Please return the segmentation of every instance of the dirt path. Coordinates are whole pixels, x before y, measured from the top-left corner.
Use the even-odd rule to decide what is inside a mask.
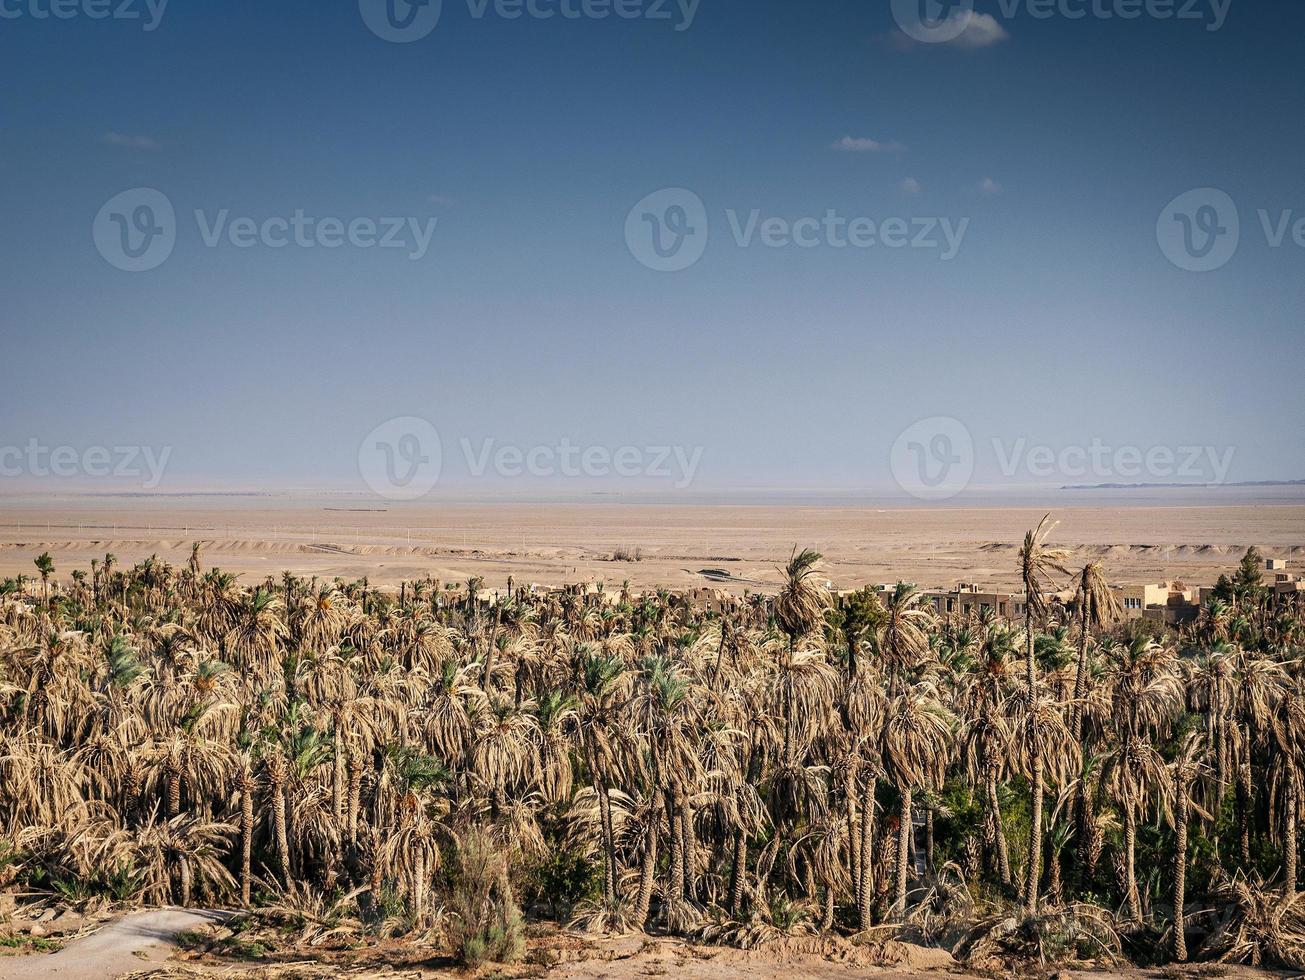
[[[4,980],[44,980],[51,977],[60,980],[107,980],[145,969],[170,955],[177,933],[223,919],[222,913],[173,910],[154,910],[127,915],[90,935],[70,942],[58,952],[0,959],[0,977]]]

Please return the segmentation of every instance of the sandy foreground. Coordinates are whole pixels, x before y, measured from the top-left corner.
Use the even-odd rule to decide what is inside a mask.
[[[0,497],[0,575],[33,574],[32,559],[49,550],[61,575],[111,551],[122,567],[154,554],[178,566],[187,560],[192,540],[204,542],[204,567],[219,565],[248,581],[287,570],[323,580],[363,577],[385,586],[428,575],[447,582],[481,575],[491,589],[504,586],[510,574],[518,584],[603,581],[614,587],[627,579],[637,588],[686,588],[714,584],[703,571],[728,571],[734,591],[771,589],[794,545],[815,547],[826,556],[825,574],[840,589],[901,579],[932,588],[964,582],[1013,587],[1017,543],[1049,508],[1061,522],[1051,540],[1074,550],[1074,562],[1101,559],[1114,581],[1140,583],[1176,579],[1208,585],[1254,544],[1267,554],[1305,560],[1305,494],[1249,500],[1211,493],[1210,504],[1096,501],[1088,505],[1054,499],[1015,506],[951,507],[887,507],[795,504],[715,505],[610,502],[397,504],[350,496],[260,495]],[[621,551],[640,556],[638,561],[612,560]]]
[[[638,980],[669,975],[687,980],[728,980],[742,976],[767,980],[838,980],[842,978],[974,978],[996,975],[992,969],[972,970],[954,960],[946,950],[891,941],[856,945],[845,939],[815,935],[778,940],[753,950],[698,945],[677,939],[639,934],[598,938],[547,930],[528,941],[525,960],[508,966],[486,965],[478,971],[467,971],[429,948],[391,940],[367,949],[344,951],[301,947],[254,959],[205,952],[193,939],[219,929],[223,914],[165,909],[132,913],[79,930],[56,952],[0,957],[0,978],[15,980],[313,980],[348,977],[357,980],[445,980],[452,977],[497,977],[503,980]],[[1161,970],[1135,968],[1122,963],[1099,962],[1064,971],[1051,964],[1027,964],[1026,976],[1089,980],[1122,977],[1132,980],[1170,980],[1215,976],[1233,980],[1259,980],[1279,974],[1247,968],[1198,963]]]

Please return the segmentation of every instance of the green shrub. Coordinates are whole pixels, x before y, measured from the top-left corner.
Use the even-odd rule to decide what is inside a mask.
[[[520,959],[524,951],[524,923],[521,911],[514,899],[505,854],[483,831],[473,830],[462,837],[456,850],[456,862],[452,873],[449,906],[454,956],[465,965],[475,967],[487,961],[507,963]]]

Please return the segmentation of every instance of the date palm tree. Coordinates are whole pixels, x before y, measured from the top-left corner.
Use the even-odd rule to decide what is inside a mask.
[[[934,684],[926,679],[905,689],[889,705],[882,738],[885,763],[899,794],[899,840],[897,854],[897,879],[894,917],[899,921],[905,920],[913,822],[912,800],[915,789],[934,789],[941,785],[951,749],[954,720],[939,699]]]
[[[1207,772],[1205,761],[1208,754],[1208,746],[1199,732],[1190,732],[1182,742],[1174,759],[1168,766],[1168,773],[1172,784],[1173,802],[1171,818],[1175,833],[1175,842],[1172,874],[1173,884],[1173,956],[1176,961],[1183,962],[1187,959],[1185,928],[1186,873],[1187,868],[1188,830],[1192,810],[1196,809],[1198,814],[1208,819],[1208,814],[1192,804],[1191,789]]]
[[[1027,532],[1018,554],[1020,576],[1025,592],[1026,687],[1029,707],[1040,702],[1036,693],[1037,678],[1034,625],[1045,618],[1048,606],[1044,590],[1051,573],[1070,574],[1063,564],[1069,554],[1064,549],[1048,548],[1046,539],[1057,525],[1046,514],[1036,528]],[[1041,868],[1043,791],[1043,738],[1039,732],[1030,730],[1025,736],[1031,778],[1032,810],[1025,893],[1025,912],[1031,915],[1037,912],[1040,875]],[[1040,709],[1026,711],[1025,724],[1036,725],[1045,712]]]
[[[38,556],[33,562],[39,573],[42,585],[42,606],[49,607],[49,581],[55,570],[54,562],[48,551]]]

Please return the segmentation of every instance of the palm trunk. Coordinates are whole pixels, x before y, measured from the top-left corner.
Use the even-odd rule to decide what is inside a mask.
[[[279,867],[285,884],[289,884],[291,875],[287,827],[287,817],[284,785],[279,773],[274,772],[272,776],[272,799],[275,843]]]
[[[184,908],[189,907],[191,894],[192,880],[191,868],[188,860],[183,858],[179,863],[180,893],[180,905]]]
[[[686,797],[681,796],[679,809],[680,819],[680,827],[683,840],[683,845],[681,854],[684,865],[684,895],[686,899],[691,898],[696,874],[695,857],[695,838],[692,805]]]
[[[1043,763],[1034,719],[1031,714],[1029,719],[1030,731],[1030,762],[1032,774],[1031,787],[1031,821],[1025,901],[1026,915],[1036,915],[1038,908],[1038,893],[1040,881],[1042,838],[1042,819]],[[1035,703],[1036,689],[1036,669],[1030,600],[1031,596],[1026,594],[1026,665],[1028,692],[1030,708]]]
[[[1286,900],[1290,901],[1296,895],[1297,873],[1297,794],[1296,775],[1293,763],[1289,760],[1287,779],[1284,852],[1284,888]]]
[[[1181,778],[1176,785],[1175,819],[1175,847],[1173,871],[1174,883],[1173,903],[1174,909],[1173,927],[1174,931],[1173,953],[1176,961],[1182,962],[1187,959],[1184,910],[1185,900],[1185,882],[1188,822],[1188,787]]]
[[[910,836],[912,832],[912,791],[909,785],[901,788],[900,822],[897,864],[897,894],[894,909],[895,918],[900,922],[905,921],[906,915],[908,878],[910,870],[908,866],[910,851]]]
[[[1251,854],[1250,841],[1253,801],[1252,776],[1249,755],[1250,750],[1248,745],[1244,750],[1245,757],[1239,765],[1239,801],[1241,814],[1240,829],[1240,853],[1243,868],[1249,869],[1251,864]]]
[[[254,828],[254,802],[253,798],[254,782],[247,765],[240,776],[241,810],[241,857],[240,880],[242,907],[249,908],[251,901],[251,883],[252,879],[251,866],[252,844]]]
[[[861,804],[861,840],[860,845],[861,859],[858,908],[860,929],[864,931],[869,929],[872,924],[871,912],[875,886],[874,875],[873,844],[874,829],[876,778],[870,775],[866,781]]]
[[[670,882],[668,903],[678,900],[683,896],[684,888],[683,838],[678,822],[680,818],[676,796],[673,792],[667,802],[667,815],[669,836],[671,841],[670,864]]]
[[[995,849],[999,874],[1003,885],[1009,887],[1012,882],[1009,854],[1003,823],[998,793],[996,768],[989,766],[986,784],[986,790],[988,810],[988,827],[987,832],[992,838],[988,843]]]
[[[1071,715],[1071,734],[1075,744],[1080,744],[1082,739],[1083,701],[1086,691],[1088,636],[1086,601],[1080,612],[1080,631],[1074,689],[1074,703]]]
[[[1031,818],[1028,871],[1025,889],[1025,913],[1030,916],[1036,915],[1038,911],[1041,870],[1043,790],[1043,762],[1040,754],[1037,750],[1035,737],[1031,763],[1032,772],[1031,789]]]
[[[1133,806],[1126,802],[1124,807],[1125,825],[1125,860],[1127,913],[1130,920],[1136,923],[1141,923],[1140,899],[1136,883],[1135,848],[1136,840],[1136,819]]]
[[[181,790],[180,783],[181,779],[179,769],[175,763],[169,761],[167,768],[167,813],[170,818],[178,815],[180,811],[180,804]]]
[[[638,929],[644,929],[648,917],[656,872],[656,866],[658,842],[658,816],[662,806],[660,789],[654,789],[650,806],[651,818],[649,822],[640,874],[640,883],[633,922]]]
[[[614,905],[618,899],[616,868],[616,854],[610,800],[606,786],[600,780],[598,784],[600,816],[602,828],[605,858],[604,879],[605,897],[610,904]]]
[[[733,865],[731,874],[730,897],[730,912],[736,919],[741,917],[746,878],[747,844],[747,838],[744,832],[740,828],[735,835],[733,852]]]
[[[857,817],[856,786],[857,778],[857,765],[855,761],[848,767],[844,790],[844,803],[848,837],[848,853],[850,876],[858,903],[860,895],[860,860],[861,856],[859,828]]]
[[[926,868],[931,875],[934,871],[934,812],[931,806],[925,810],[925,829],[926,839],[925,852]]]
[[[604,899],[609,906],[614,906],[617,900],[616,863],[616,851],[611,817],[610,800],[605,782],[599,774],[596,762],[597,755],[589,738],[584,738],[586,759],[598,804],[604,852]]]

